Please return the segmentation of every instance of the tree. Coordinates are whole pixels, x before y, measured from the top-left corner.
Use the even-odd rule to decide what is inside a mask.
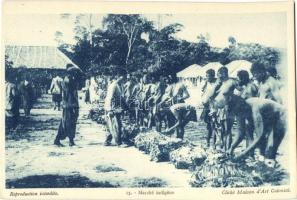
[[[152,29],[152,22],[149,21],[139,15],[135,14],[131,15],[120,15],[110,14],[104,18],[103,23],[103,24],[107,31],[117,35],[124,35],[126,39],[127,47],[126,53],[125,64],[127,67],[132,50],[133,46],[135,45],[135,41],[141,39],[141,35],[143,32],[147,32]]]
[[[273,67],[273,69],[278,62],[279,62],[280,56],[280,52],[276,49],[270,47],[266,47],[262,45],[255,43],[248,43],[244,44],[242,43],[238,43],[238,44],[235,48],[231,49],[229,49],[229,53],[227,56],[228,60],[232,61],[235,60],[241,60],[241,59],[249,61],[253,63],[258,62],[262,63],[267,67],[265,68]]]
[[[180,49],[179,44],[181,43],[173,36],[183,28],[184,27],[180,24],[176,23],[174,24],[170,24],[166,26],[159,30],[153,29],[150,33],[150,39],[148,44],[149,44],[148,48],[152,55],[152,57],[150,65],[151,71],[166,71],[166,69],[169,69],[175,71],[174,67],[175,68],[181,64],[175,62],[178,61],[175,56],[179,56],[181,55],[177,55]]]
[[[59,47],[58,48],[69,57],[76,63],[85,70],[93,65],[94,61],[94,54],[93,34],[97,27],[98,28],[100,24],[100,18],[98,15],[88,14],[79,14],[75,15],[66,13],[60,15],[61,19],[71,21],[74,23],[74,28],[73,30],[75,34],[74,38],[77,42],[75,45],[67,44],[61,39],[64,35],[60,31],[56,31],[55,35],[55,39],[57,42]],[[81,50],[85,51],[87,52],[81,52]]]

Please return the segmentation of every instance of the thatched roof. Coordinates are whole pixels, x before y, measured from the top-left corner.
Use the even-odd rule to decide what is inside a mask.
[[[194,65],[191,65],[183,70],[177,73],[177,77],[186,78],[194,78],[199,76],[199,71],[201,70],[201,66],[197,64],[192,64]]]
[[[223,66],[220,62],[209,62],[209,63],[203,66],[200,72],[200,75],[203,77],[205,77],[206,71],[210,69],[213,69],[217,75],[217,73],[218,69]]]
[[[7,55],[9,60],[13,62],[13,68],[25,67],[28,68],[52,69],[66,69],[66,64],[70,63],[76,66],[69,58],[56,47],[52,46],[14,46],[9,45],[5,46],[5,55]]]
[[[249,74],[251,78],[252,75],[250,71],[252,64],[251,62],[244,60],[235,60],[225,66],[228,68],[229,72],[229,76],[232,77],[237,77],[237,72],[241,70],[246,70]]]

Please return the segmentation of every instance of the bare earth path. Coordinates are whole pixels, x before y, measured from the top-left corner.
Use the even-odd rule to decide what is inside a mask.
[[[35,109],[32,110],[32,116],[28,119],[22,119],[27,123],[16,132],[11,132],[6,135],[6,173],[7,187],[25,188],[28,187],[158,187],[162,186],[171,187],[189,187],[190,172],[186,170],[176,170],[172,164],[165,162],[161,163],[151,162],[149,157],[133,147],[121,148],[114,146],[107,147],[103,146],[105,135],[104,127],[99,125],[87,118],[88,112],[88,106],[81,102],[80,114],[78,122],[77,134],[75,140],[77,146],[69,147],[67,139],[63,141],[64,147],[55,147],[53,143],[61,117],[61,111],[54,111],[51,106],[51,100],[49,95],[45,95],[38,102]]]

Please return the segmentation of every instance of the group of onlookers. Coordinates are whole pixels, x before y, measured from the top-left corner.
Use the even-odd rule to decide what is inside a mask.
[[[35,102],[35,97],[34,88],[30,80],[30,76],[26,76],[20,81],[16,79],[18,78],[11,75],[12,74],[7,74],[5,78],[5,87],[6,101],[5,99],[6,107],[5,105],[6,127],[9,128],[15,129],[19,126],[20,109],[23,108],[25,117],[28,117],[33,106],[34,100]]]

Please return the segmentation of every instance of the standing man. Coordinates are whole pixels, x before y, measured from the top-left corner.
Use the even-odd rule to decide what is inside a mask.
[[[84,94],[84,102],[87,104],[91,104],[90,97],[90,81],[88,77],[85,82],[85,87],[83,88]]]
[[[214,146],[216,141],[215,137],[217,137],[214,135],[213,134],[213,130],[214,132],[212,125],[212,117],[208,114],[210,114],[211,107],[210,109],[211,104],[210,99],[207,99],[203,104],[203,110],[200,117],[207,125],[208,134],[207,139],[207,147],[211,146],[210,145],[210,140],[212,136],[213,135],[214,144]],[[206,71],[206,81],[203,87],[202,88],[202,98],[204,98],[204,95],[209,91],[213,90],[215,86],[216,80],[215,75],[215,71],[212,69],[210,69]]]
[[[162,117],[160,112],[160,108],[158,106],[159,102],[160,104],[161,99],[165,92],[166,86],[165,81],[163,76],[161,75],[156,83],[155,92],[153,96],[151,98],[153,102],[152,109],[152,117],[154,118],[156,129],[156,131],[160,132],[161,130],[162,125],[161,122]]]
[[[33,88],[28,75],[26,75],[24,80],[21,82],[19,87],[22,99],[22,103],[24,111],[26,117],[30,115],[30,112],[32,108],[34,99],[33,94]]]
[[[245,70],[239,70],[237,74],[238,81],[238,85],[236,88],[239,92],[239,96],[243,98],[243,99],[247,99],[252,97],[256,97],[258,94],[258,89],[255,83],[252,82],[249,77],[249,73]]]
[[[124,96],[122,88],[125,80],[125,76],[124,74],[120,74],[117,79],[116,79],[109,84],[107,91],[107,95],[106,95],[104,107],[106,115],[106,122],[108,131],[106,135],[106,139],[104,145],[108,147],[111,143],[113,137],[116,143],[119,147],[122,143],[122,129],[121,114],[123,110]]]
[[[57,74],[52,80],[49,92],[52,94],[52,99],[54,103],[54,111],[57,107],[59,111],[60,109],[60,104],[62,100],[62,85],[63,79]]]
[[[253,76],[256,80],[258,84],[259,89],[258,93],[258,97],[261,98],[266,99],[270,99],[277,102],[281,104],[283,103],[283,99],[281,97],[281,90],[282,86],[280,82],[276,79],[268,74],[263,64],[258,63],[254,63],[251,68],[251,72]]]
[[[177,78],[175,77],[172,78],[174,83],[172,94],[172,104],[183,103],[185,103],[185,100],[189,98],[190,96],[188,91],[187,88],[184,83],[180,82],[177,82]]]
[[[7,73],[5,77],[6,81],[5,80],[6,98],[5,114],[6,120],[5,119],[6,127],[14,129],[16,129],[19,123],[19,118],[20,112],[19,114],[20,102],[20,98],[18,90],[14,80],[13,79],[11,74]]]
[[[123,86],[123,92],[125,104],[129,107],[127,109],[129,119],[130,121],[135,120],[135,106],[133,104],[135,99],[132,98],[134,98],[133,93],[134,88],[136,84],[131,74],[127,74],[127,77],[126,82]]]
[[[218,123],[218,127],[216,128],[220,129],[221,135],[221,147],[225,149],[226,150],[230,148],[232,141],[232,128],[234,120],[234,115],[233,117],[231,113],[230,115],[229,109],[227,105],[222,108],[218,108],[217,103],[218,102],[214,102],[214,103],[211,110],[210,115],[215,118]],[[228,72],[228,68],[224,66],[218,69],[217,78],[218,76],[218,78],[215,85],[213,90],[211,90],[209,94],[205,95],[207,100],[210,93],[210,95],[211,100],[212,100],[218,95],[219,91],[226,87],[232,88],[228,91],[233,94],[236,87],[238,83],[235,79],[229,78]]]
[[[80,79],[82,78],[82,71],[77,67],[71,64],[67,64],[66,68],[67,72],[67,73],[62,83],[62,104],[63,110],[62,117],[59,128],[58,133],[55,139],[54,144],[58,146],[63,146],[60,142],[60,140],[64,140],[67,136],[69,139],[69,146],[73,146],[75,145],[74,141],[76,130],[76,125],[79,114],[78,91]]]

